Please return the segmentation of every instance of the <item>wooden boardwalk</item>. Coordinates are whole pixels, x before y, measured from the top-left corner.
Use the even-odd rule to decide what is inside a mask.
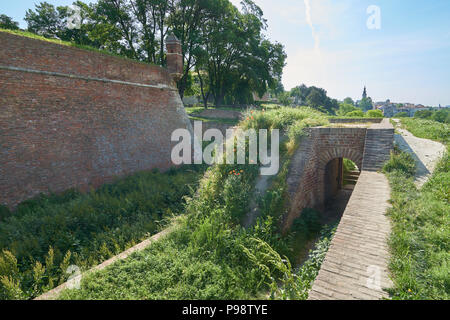
[[[388,296],[384,289],[391,286],[388,271],[389,254],[387,241],[390,233],[390,225],[389,218],[385,215],[389,206],[390,190],[388,180],[382,173],[363,171],[360,176],[342,218],[320,271],[309,294],[309,300],[372,300],[381,299]]]

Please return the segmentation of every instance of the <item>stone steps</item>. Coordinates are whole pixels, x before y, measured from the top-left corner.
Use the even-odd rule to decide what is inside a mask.
[[[366,171],[377,171],[381,170],[384,163],[389,159],[391,150],[393,149],[394,133],[394,128],[379,129],[381,128],[368,128],[366,135],[365,146],[363,160],[363,165],[362,169]]]

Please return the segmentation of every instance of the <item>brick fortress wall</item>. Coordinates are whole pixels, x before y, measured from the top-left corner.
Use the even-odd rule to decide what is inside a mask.
[[[166,69],[95,52],[0,32],[0,203],[11,207],[40,193],[59,192],[71,188],[86,189],[91,186],[96,187],[117,177],[155,168],[166,169],[172,166],[170,155],[173,144],[170,140],[172,131],[179,128],[192,129],[172,77]]]

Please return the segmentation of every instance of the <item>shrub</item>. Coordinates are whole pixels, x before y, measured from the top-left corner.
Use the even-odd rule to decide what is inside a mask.
[[[336,113],[337,113],[338,116],[345,116],[349,113],[353,111],[355,111],[360,110],[352,104],[346,103],[344,102],[339,105],[339,108]]]
[[[447,109],[442,109],[434,112],[434,113],[431,118],[432,118],[432,120],[442,123],[450,123],[450,108],[445,108]]]
[[[11,215],[11,212],[8,207],[4,206],[5,205],[0,205],[0,223],[3,219],[4,220]]]
[[[434,113],[430,110],[420,110],[416,112],[415,111],[414,118],[429,119],[430,119],[433,114]]]
[[[369,110],[368,112],[367,110],[366,116],[370,118],[383,118],[384,116],[382,111],[380,110]]]
[[[413,157],[408,153],[395,151],[391,152],[391,156],[389,160],[385,164],[383,168],[383,172],[387,173],[391,173],[395,171],[399,171],[409,177],[414,176],[416,171],[416,164]]]
[[[395,114],[394,117],[401,118],[405,118],[409,117],[409,114],[406,112],[402,112]]]
[[[343,167],[345,173],[356,170],[357,168],[356,164],[352,161],[346,158],[344,158],[343,161]]]
[[[352,111],[346,114],[346,117],[363,118],[364,116],[364,112],[361,110],[354,110],[356,111]]]

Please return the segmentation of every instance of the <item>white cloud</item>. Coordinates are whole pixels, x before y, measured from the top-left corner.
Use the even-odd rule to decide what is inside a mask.
[[[312,34],[314,41],[314,49],[318,52],[320,49],[320,38],[318,34],[317,34],[312,21],[311,13],[311,9],[310,0],[304,0],[305,8],[305,13],[306,21],[309,26],[311,29]]]

